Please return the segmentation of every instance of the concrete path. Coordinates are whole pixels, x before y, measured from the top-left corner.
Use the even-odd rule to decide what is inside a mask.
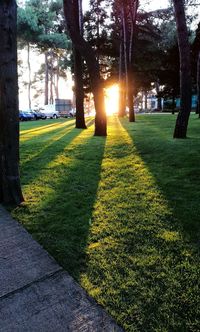
[[[115,323],[95,301],[87,295],[85,291],[71,278],[39,244],[33,240],[23,227],[10,217],[9,213],[5,209],[0,206],[0,332],[32,331],[43,332],[59,331],[82,332],[123,331]]]

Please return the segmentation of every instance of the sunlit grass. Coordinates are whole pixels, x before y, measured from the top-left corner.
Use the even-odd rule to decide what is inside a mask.
[[[12,213],[33,235],[81,284],[127,331],[198,331],[200,323],[199,292],[199,263],[198,248],[199,220],[200,208],[198,202],[199,181],[198,177],[200,157],[197,152],[200,146],[199,122],[194,117],[191,121],[190,140],[179,141],[171,139],[175,118],[171,116],[139,116],[137,124],[129,124],[127,120],[109,119],[108,139],[93,136],[93,125],[86,130],[74,130],[70,120],[52,122],[55,126],[43,122],[23,124],[24,136],[29,138],[21,142],[21,168],[23,188],[26,202]]]

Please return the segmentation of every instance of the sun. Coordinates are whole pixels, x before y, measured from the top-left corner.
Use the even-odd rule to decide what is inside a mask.
[[[105,89],[105,102],[106,114],[109,115],[113,115],[113,114],[118,112],[119,102],[119,88],[118,84],[115,84]]]

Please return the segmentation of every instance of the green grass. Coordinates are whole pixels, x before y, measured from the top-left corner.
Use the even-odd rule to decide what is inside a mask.
[[[93,137],[94,128],[90,118],[88,130],[74,130],[74,120],[43,121],[23,123],[21,127],[21,171],[23,190],[26,201],[12,213],[57,260],[117,321],[127,331],[199,331],[200,322],[199,263],[200,208],[199,199],[200,169],[200,121],[192,115],[187,140],[172,140],[175,118],[171,115],[151,115],[138,116],[137,123],[130,125],[126,119],[120,120],[109,118],[108,138]]]

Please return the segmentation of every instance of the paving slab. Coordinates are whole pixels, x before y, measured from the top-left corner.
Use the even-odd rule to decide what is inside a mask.
[[[108,314],[77,284],[73,278],[58,265],[55,261],[27,232],[24,228],[11,218],[10,214],[0,206],[0,332],[21,332],[25,331],[50,332],[56,331],[83,332],[117,332],[123,331]]]
[[[16,290],[24,286],[53,273],[61,269],[61,268],[52,257],[50,257],[46,251],[41,247],[21,225],[11,218],[9,213],[0,206],[0,297],[8,293]]]

